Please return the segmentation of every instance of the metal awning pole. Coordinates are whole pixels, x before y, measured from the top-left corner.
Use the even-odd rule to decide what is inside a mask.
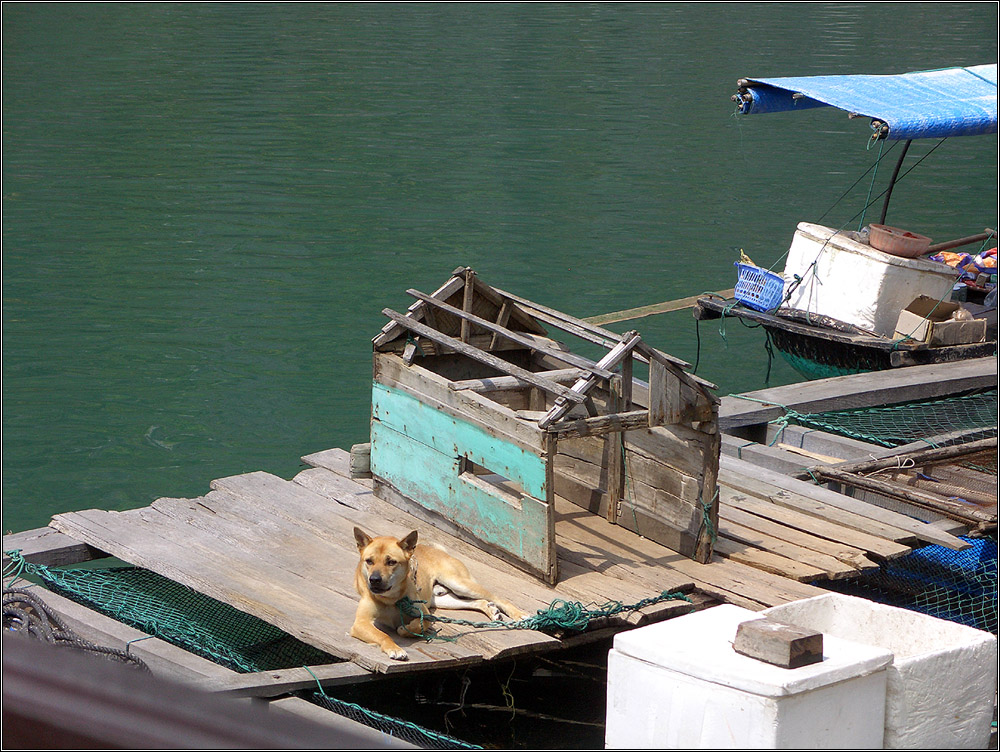
[[[880,217],[879,224],[885,224],[888,207],[892,192],[904,159],[911,142],[909,138],[905,143],[901,153],[897,161],[888,186]]]

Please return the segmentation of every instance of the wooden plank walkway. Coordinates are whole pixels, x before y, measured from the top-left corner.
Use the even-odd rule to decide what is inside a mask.
[[[459,638],[456,642],[405,640],[412,659],[402,664],[348,635],[358,599],[352,584],[357,555],[352,531],[355,524],[372,533],[402,536],[416,528],[426,540],[441,543],[467,562],[474,575],[489,588],[506,593],[529,613],[545,607],[555,599],[600,604],[611,600],[631,604],[667,589],[693,591],[691,578],[669,571],[648,571],[644,577],[609,565],[607,553],[595,563],[604,540],[590,531],[571,537],[567,531],[560,553],[563,577],[557,588],[548,587],[474,547],[434,529],[373,496],[369,488],[327,468],[314,467],[289,482],[263,472],[216,480],[209,493],[196,499],[159,499],[149,507],[121,512],[91,510],[55,516],[51,528],[93,548],[155,572],[265,620],[301,640],[372,671],[390,672],[463,665],[558,648],[566,642],[538,632],[473,630],[445,625],[441,635]],[[619,629],[669,617],[693,608],[686,601],[667,601],[605,625]],[[323,454],[326,463],[347,473],[348,455],[340,450]],[[457,613],[464,618],[482,620],[477,613]]]
[[[725,455],[720,465],[720,521],[715,556],[705,565],[693,561],[557,496],[556,533],[561,578],[552,588],[501,560],[372,495],[370,480],[350,480],[350,455],[337,448],[302,458],[310,467],[289,481],[261,472],[215,480],[209,493],[195,499],[159,499],[149,507],[121,512],[93,510],[56,515],[48,529],[5,537],[5,551],[16,543],[26,558],[49,564],[68,563],[110,555],[153,571],[260,618],[345,662],[321,668],[320,675],[330,681],[358,681],[368,672],[391,673],[455,667],[554,650],[724,601],[756,610],[825,592],[809,582],[855,576],[928,541],[960,549],[965,543],[938,528]],[[634,603],[669,589],[688,592],[695,604],[670,600],[622,617],[613,617],[582,635],[560,638],[532,631],[480,630],[445,624],[440,631],[454,642],[401,640],[412,658],[407,662],[392,662],[377,649],[348,636],[357,602],[352,575],[358,559],[352,531],[355,524],[370,533],[402,536],[416,528],[424,540],[440,543],[465,561],[476,578],[531,613],[558,599],[589,604]],[[311,679],[291,669],[278,676],[228,680],[226,690],[258,695]],[[478,622],[479,614],[455,614]]]
[[[73,550],[84,559],[97,550],[149,569],[267,621],[294,636],[369,671],[385,673],[467,665],[529,653],[539,653],[682,613],[693,607],[684,601],[669,601],[595,627],[597,631],[566,640],[529,631],[492,631],[443,626],[442,635],[457,638],[455,642],[405,640],[412,659],[405,663],[390,661],[379,650],[347,636],[357,602],[352,577],[357,558],[352,532],[355,524],[374,534],[403,535],[413,529],[455,552],[487,587],[510,595],[527,612],[545,607],[555,599],[600,604],[611,601],[633,603],[666,590],[692,591],[697,605],[727,602],[758,609],[824,592],[804,581],[846,576],[874,567],[868,556],[892,557],[910,550],[905,544],[836,525],[819,513],[799,515],[770,499],[778,490],[757,498],[724,485],[719,554],[709,564],[698,564],[558,497],[556,530],[562,578],[550,588],[472,545],[439,531],[371,494],[370,482],[349,479],[349,456],[342,450],[328,450],[303,459],[313,466],[289,481],[262,472],[214,480],[210,493],[195,499],[161,499],[145,508],[121,512],[94,510],[57,515],[51,525],[58,533],[41,534],[37,542],[56,535],[62,550]]]

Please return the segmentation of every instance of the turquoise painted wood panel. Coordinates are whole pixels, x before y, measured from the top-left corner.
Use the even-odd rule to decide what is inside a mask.
[[[444,454],[454,457],[464,456],[476,463],[517,483],[527,495],[543,501],[548,501],[545,459],[494,435],[472,423],[458,419],[425,404],[406,392],[374,382],[372,397],[372,416],[400,433],[410,437]]]
[[[554,554],[548,518],[549,506],[536,499],[524,496],[516,506],[499,492],[493,493],[478,483],[469,481],[460,472],[461,461],[459,457],[446,454],[396,431],[379,420],[373,420],[371,435],[371,468],[374,475],[383,479],[425,508],[440,514],[466,530],[476,538],[505,550],[545,576],[551,571]]]

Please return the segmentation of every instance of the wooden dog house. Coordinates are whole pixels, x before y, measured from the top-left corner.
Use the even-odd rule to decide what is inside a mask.
[[[555,533],[556,495],[700,562],[709,561],[717,528],[718,404],[713,385],[687,372],[688,364],[649,346],[635,330],[619,335],[485,284],[470,268],[460,268],[433,294],[407,290],[417,300],[404,315],[385,308],[389,322],[373,340],[374,350],[370,462],[375,494],[447,531],[460,534],[552,584],[558,580]],[[597,362],[574,352],[548,336],[545,325],[607,350]],[[633,368],[648,369],[648,383],[634,377]]]

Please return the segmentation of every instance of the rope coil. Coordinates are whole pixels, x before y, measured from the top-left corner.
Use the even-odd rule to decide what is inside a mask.
[[[10,563],[4,572],[5,581],[2,598],[3,612],[2,622],[4,631],[19,634],[57,646],[74,648],[101,656],[133,667],[141,671],[150,672],[146,663],[128,651],[98,645],[76,635],[70,627],[35,594],[24,588],[11,587],[26,567],[26,563],[16,550],[9,553]]]

